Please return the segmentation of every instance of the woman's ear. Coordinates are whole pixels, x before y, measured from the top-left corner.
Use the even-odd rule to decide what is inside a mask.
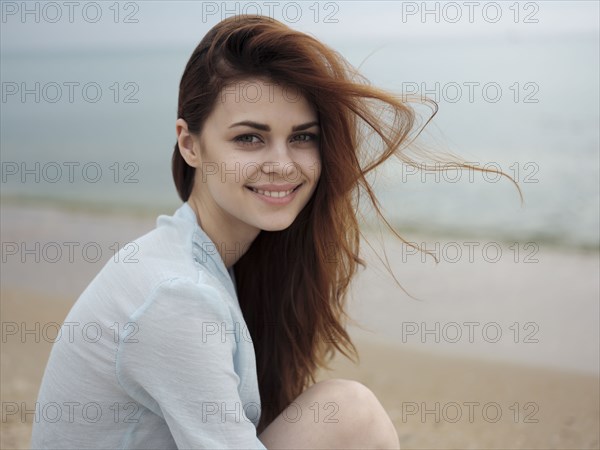
[[[189,131],[188,126],[185,120],[179,118],[176,122],[176,126],[177,140],[180,153],[188,165],[195,168],[199,167],[201,163],[200,152],[200,146],[197,138],[194,137]]]

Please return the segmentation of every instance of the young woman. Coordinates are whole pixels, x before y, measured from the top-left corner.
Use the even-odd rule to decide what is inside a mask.
[[[183,205],[171,216],[159,216],[156,229],[134,242],[137,250],[134,261],[123,258],[108,263],[82,294],[65,320],[62,339],[55,342],[40,390],[32,438],[34,448],[399,448],[398,436],[392,422],[370,389],[356,381],[337,379],[315,383],[315,374],[338,350],[348,357],[357,353],[344,327],[346,291],[359,263],[359,236],[357,213],[359,193],[366,193],[378,211],[376,199],[364,175],[393,155],[411,161],[403,151],[416,118],[411,108],[397,97],[369,85],[339,55],[321,43],[274,20],[257,16],[236,16],[223,21],[210,30],[192,54],[181,79],[172,171]]]

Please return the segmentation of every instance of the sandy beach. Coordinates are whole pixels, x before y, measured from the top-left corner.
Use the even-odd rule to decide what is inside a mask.
[[[443,257],[438,266],[387,241],[386,249],[391,265],[402,286],[421,301],[410,299],[393,281],[382,264],[373,262],[357,276],[349,303],[349,314],[359,323],[348,327],[361,356],[357,365],[340,355],[333,360],[330,371],[322,370],[318,379],[338,377],[359,380],[371,389],[386,408],[398,431],[402,448],[427,449],[465,448],[480,449],[595,449],[600,447],[600,379],[598,373],[598,253],[542,248],[533,255],[539,262],[527,264],[513,253],[494,262],[465,257],[453,262],[451,254],[440,252]],[[3,412],[0,448],[28,448],[33,414],[7,414],[14,405],[33,407],[52,343],[41,332],[46,324],[61,323],[77,297],[115,250],[154,227],[155,216],[72,210],[57,207],[21,206],[3,203],[1,214],[3,252],[0,312],[3,325],[1,356],[1,397]],[[41,331],[23,336],[5,333],[11,322],[34,330],[38,323]],[[22,252],[22,242],[33,253]],[[376,261],[366,252],[369,261]]]

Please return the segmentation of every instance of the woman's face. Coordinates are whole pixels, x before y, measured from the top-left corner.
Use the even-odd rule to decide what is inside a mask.
[[[192,194],[213,221],[218,218],[220,226],[250,227],[258,230],[277,231],[289,227],[309,200],[314,191],[320,175],[319,129],[318,116],[312,105],[294,89],[280,86],[263,79],[249,79],[226,87],[218,98],[195,143],[199,150],[199,158],[195,161],[196,173],[194,189]]]

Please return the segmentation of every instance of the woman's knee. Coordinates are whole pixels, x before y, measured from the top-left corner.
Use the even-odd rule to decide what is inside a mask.
[[[323,402],[318,407],[324,410],[328,408],[331,412],[333,405],[335,413],[331,413],[329,419],[335,419],[337,415],[349,438],[356,439],[356,435],[368,435],[371,443],[379,448],[399,448],[398,437],[394,425],[373,391],[363,384],[354,380],[336,378],[322,381],[313,385],[310,389],[316,389],[315,396],[317,402]]]
[[[324,404],[332,404],[340,409],[343,408],[342,412],[346,418],[353,417],[357,419],[369,417],[372,412],[377,409],[380,405],[374,393],[366,386],[358,381],[338,378],[320,381],[309,388],[315,390],[314,395]]]
[[[290,448],[301,446],[308,448],[322,447],[335,448],[399,448],[397,434],[389,417],[375,395],[368,387],[357,381],[337,378],[320,381],[311,386],[295,399],[261,435],[260,437],[268,448]]]

